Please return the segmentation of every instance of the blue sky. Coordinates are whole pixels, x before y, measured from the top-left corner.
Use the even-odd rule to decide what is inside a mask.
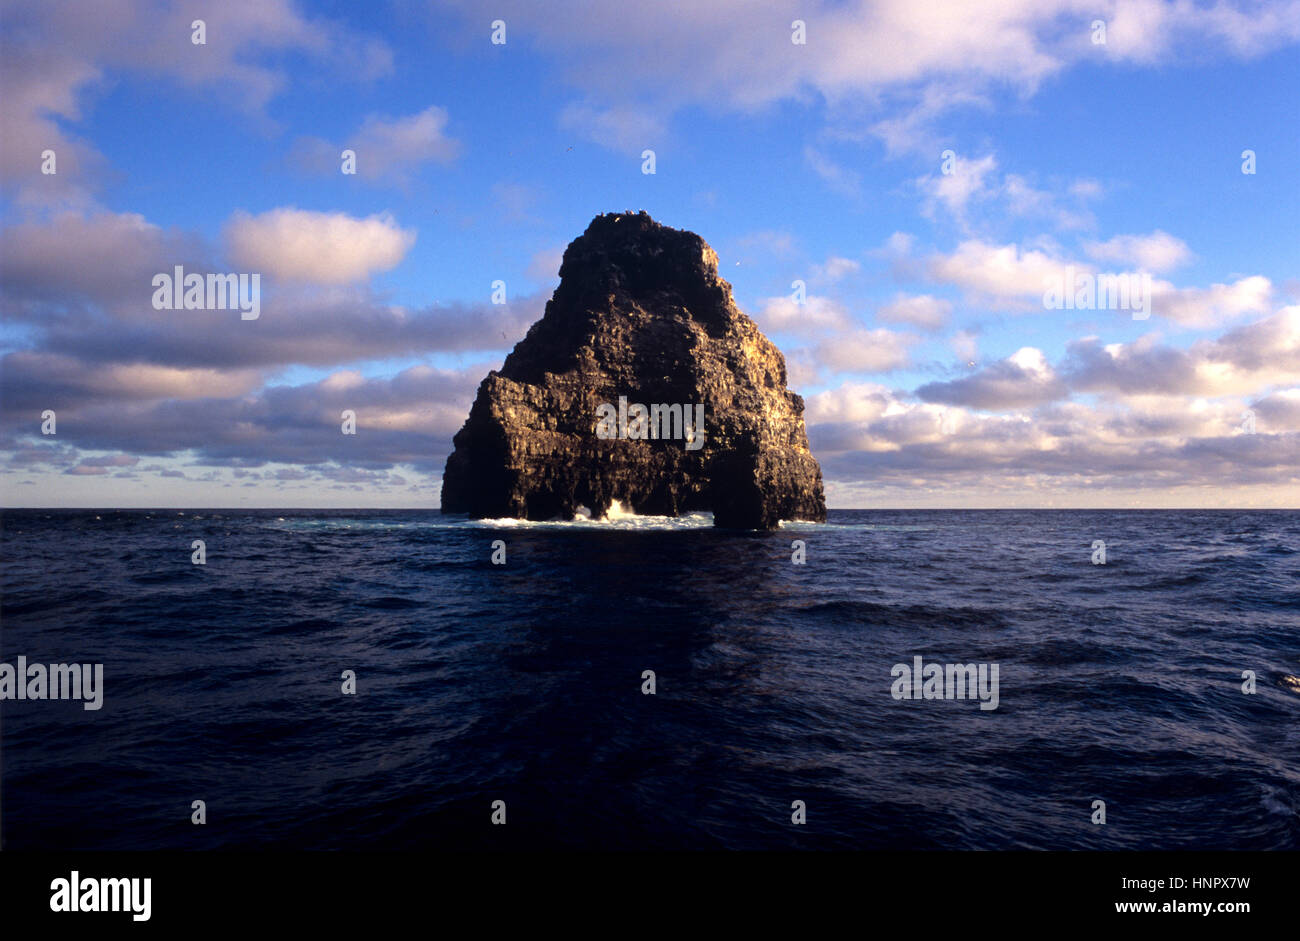
[[[3,3],[3,215],[0,479],[5,506],[436,506],[442,464],[478,383],[541,313],[564,248],[598,212],[645,209],[661,222],[700,233],[715,249],[738,302],[785,352],[833,506],[1293,506],[1300,488],[1300,5],[1289,3],[800,3],[717,2],[704,9],[517,3],[168,3],[119,0],[103,4]],[[154,311],[150,277],[183,263],[193,271],[261,271],[264,309],[254,323],[222,311]],[[1047,310],[1043,285],[1065,270],[1152,277],[1150,318],[1115,309]],[[357,410],[358,435],[339,435],[339,410]],[[356,150],[358,173],[339,172],[342,149]],[[507,305],[490,303],[494,280],[507,283]],[[45,409],[56,411],[57,433],[40,434]],[[793,20],[806,23],[806,44],[791,42]],[[193,20],[205,20],[205,44],[192,42]],[[505,21],[505,43],[492,43],[493,20]],[[642,173],[645,149],[655,151],[655,174]],[[1255,152],[1255,173],[1242,173],[1244,150]],[[58,171],[40,172],[49,149]]]

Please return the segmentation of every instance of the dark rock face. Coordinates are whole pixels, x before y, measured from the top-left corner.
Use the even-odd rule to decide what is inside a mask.
[[[605,517],[613,500],[639,514],[672,516],[698,510],[713,511],[716,526],[772,530],[780,519],[825,520],[822,474],[806,440],[802,397],[788,390],[784,356],[733,302],[730,285],[718,276],[716,254],[698,235],[665,227],[643,213],[600,214],[566,250],[560,272],[561,281],[544,313],[502,365],[482,381],[466,424],[456,435],[443,477],[442,511],[483,518],[571,519],[582,505],[596,518]],[[698,406],[703,406],[703,434],[684,439]],[[650,421],[638,422],[637,406],[656,407]],[[663,406],[682,406],[684,421],[678,424]]]

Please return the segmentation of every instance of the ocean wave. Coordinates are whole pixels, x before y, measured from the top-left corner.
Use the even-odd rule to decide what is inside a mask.
[[[494,518],[474,520],[462,520],[463,524],[482,528],[559,529],[639,531],[663,531],[705,529],[713,528],[714,518],[712,512],[693,512],[674,517],[637,514],[626,509],[617,501],[613,501],[605,519],[593,519],[581,512],[586,508],[580,508],[578,517],[572,520],[560,520],[536,521],[511,518]]]

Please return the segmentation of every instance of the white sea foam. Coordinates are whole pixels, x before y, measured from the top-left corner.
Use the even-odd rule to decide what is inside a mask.
[[[605,519],[592,519],[590,508],[579,506],[576,519],[540,521],[512,518],[472,519],[457,515],[431,519],[414,519],[407,521],[347,517],[297,518],[276,517],[270,528],[286,530],[351,530],[460,529],[464,528],[568,530],[575,529],[599,531],[671,531],[712,529],[714,521],[713,513],[705,511],[695,512],[673,517],[637,514],[617,501],[613,501]],[[853,528],[875,528],[858,524],[842,527],[831,524],[782,520],[778,527],[799,530],[812,527]]]
[[[461,520],[459,524],[492,528],[547,529],[551,528],[568,529],[619,530],[639,531],[707,529],[713,527],[713,514],[709,512],[695,512],[676,517],[639,515],[624,507],[619,501],[615,500],[611,505],[605,519],[590,519],[590,509],[580,506],[577,518],[570,520],[533,521],[513,518],[500,518],[476,520]]]

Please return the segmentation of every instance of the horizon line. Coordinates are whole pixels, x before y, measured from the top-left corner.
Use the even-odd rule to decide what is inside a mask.
[[[853,511],[914,512],[991,511],[1183,511],[1263,511],[1300,512],[1300,506],[1284,507],[1262,506],[1188,506],[978,506],[922,507],[900,506],[878,507],[828,507],[826,512]],[[440,507],[394,506],[390,507],[360,506],[186,506],[179,505],[159,506],[93,506],[89,505],[29,506],[0,506],[0,513],[17,510],[93,510],[113,512],[156,510],[202,511],[245,511],[254,510],[302,512],[337,511],[408,512],[440,512]],[[448,513],[449,516],[469,516],[463,513]],[[658,517],[661,514],[634,514]],[[814,522],[806,520],[793,520],[789,522]],[[525,519],[521,517],[505,517],[512,519]]]

